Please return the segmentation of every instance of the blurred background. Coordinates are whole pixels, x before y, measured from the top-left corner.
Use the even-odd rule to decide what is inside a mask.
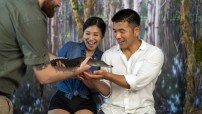
[[[201,110],[202,104],[202,62],[202,36],[201,14],[201,6],[202,4],[200,0],[63,0],[62,6],[58,9],[54,18],[48,19],[48,37],[49,51],[57,55],[58,51],[62,46],[62,45],[68,41],[74,41],[78,42],[82,41],[81,37],[82,25],[87,18],[91,16],[98,16],[104,19],[107,25],[107,30],[104,39],[99,47],[104,51],[117,43],[113,35],[111,17],[119,10],[125,8],[133,9],[139,13],[141,17],[141,33],[140,38],[162,49],[165,55],[165,60],[161,75],[159,76],[154,93],[155,101],[155,107],[158,114],[202,114]],[[14,104],[14,114],[46,114],[50,99],[55,91],[56,83],[48,84],[43,86],[43,90],[33,74],[33,71],[29,69],[21,86],[15,93],[12,100]]]

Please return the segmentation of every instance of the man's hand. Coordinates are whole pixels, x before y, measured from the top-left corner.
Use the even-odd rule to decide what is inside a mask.
[[[84,74],[84,73],[85,72],[81,73],[75,77],[78,78],[76,79],[82,80],[85,85],[90,89],[93,89],[95,84],[97,80],[89,77]],[[91,73],[89,70],[88,71],[84,71],[90,73]]]
[[[95,89],[100,93],[105,96],[108,96],[110,93],[110,88],[105,82],[98,80],[101,79],[107,79],[107,78],[110,73],[109,73],[104,70],[97,70],[96,72],[95,70],[93,74],[89,72],[83,72],[84,75],[87,80],[85,80],[83,81],[87,87],[91,89]]]
[[[106,74],[108,73],[104,70],[96,70],[98,71],[94,71],[93,74],[88,72],[84,72],[86,78],[97,79],[106,79]]]
[[[84,72],[86,72],[90,73],[90,71],[88,70],[86,71],[85,71],[77,75],[76,78],[80,80],[84,81],[92,79],[92,78],[85,76]]]

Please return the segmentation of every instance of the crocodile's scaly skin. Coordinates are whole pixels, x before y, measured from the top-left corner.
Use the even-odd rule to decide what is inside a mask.
[[[67,68],[79,67],[80,65],[85,59],[84,57],[79,57],[74,59],[60,58],[54,59],[50,61],[51,65],[53,66],[57,66],[57,62],[59,62],[59,61],[64,64]],[[104,61],[93,59],[88,59],[90,60],[86,63],[91,66],[108,67],[111,68],[114,66],[106,64]]]

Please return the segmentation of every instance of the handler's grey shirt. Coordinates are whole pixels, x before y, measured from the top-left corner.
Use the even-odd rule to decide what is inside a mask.
[[[19,85],[26,71],[26,66],[29,65],[48,63],[49,61],[47,42],[47,28],[46,16],[41,10],[38,3],[38,0],[0,0],[0,13],[1,11],[0,19],[0,91],[8,94],[12,94]]]

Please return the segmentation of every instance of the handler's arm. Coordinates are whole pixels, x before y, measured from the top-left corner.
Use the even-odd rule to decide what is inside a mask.
[[[90,66],[86,64],[89,59],[90,58],[86,58],[82,63],[80,66],[81,67],[76,68],[76,70],[74,71],[59,71],[57,70],[49,64],[41,65],[37,65],[33,66],[33,70],[37,78],[41,84],[46,84],[54,82],[62,81],[77,75],[84,71],[89,69],[90,67]],[[51,60],[56,58],[57,57],[51,54],[49,54],[50,61]]]

